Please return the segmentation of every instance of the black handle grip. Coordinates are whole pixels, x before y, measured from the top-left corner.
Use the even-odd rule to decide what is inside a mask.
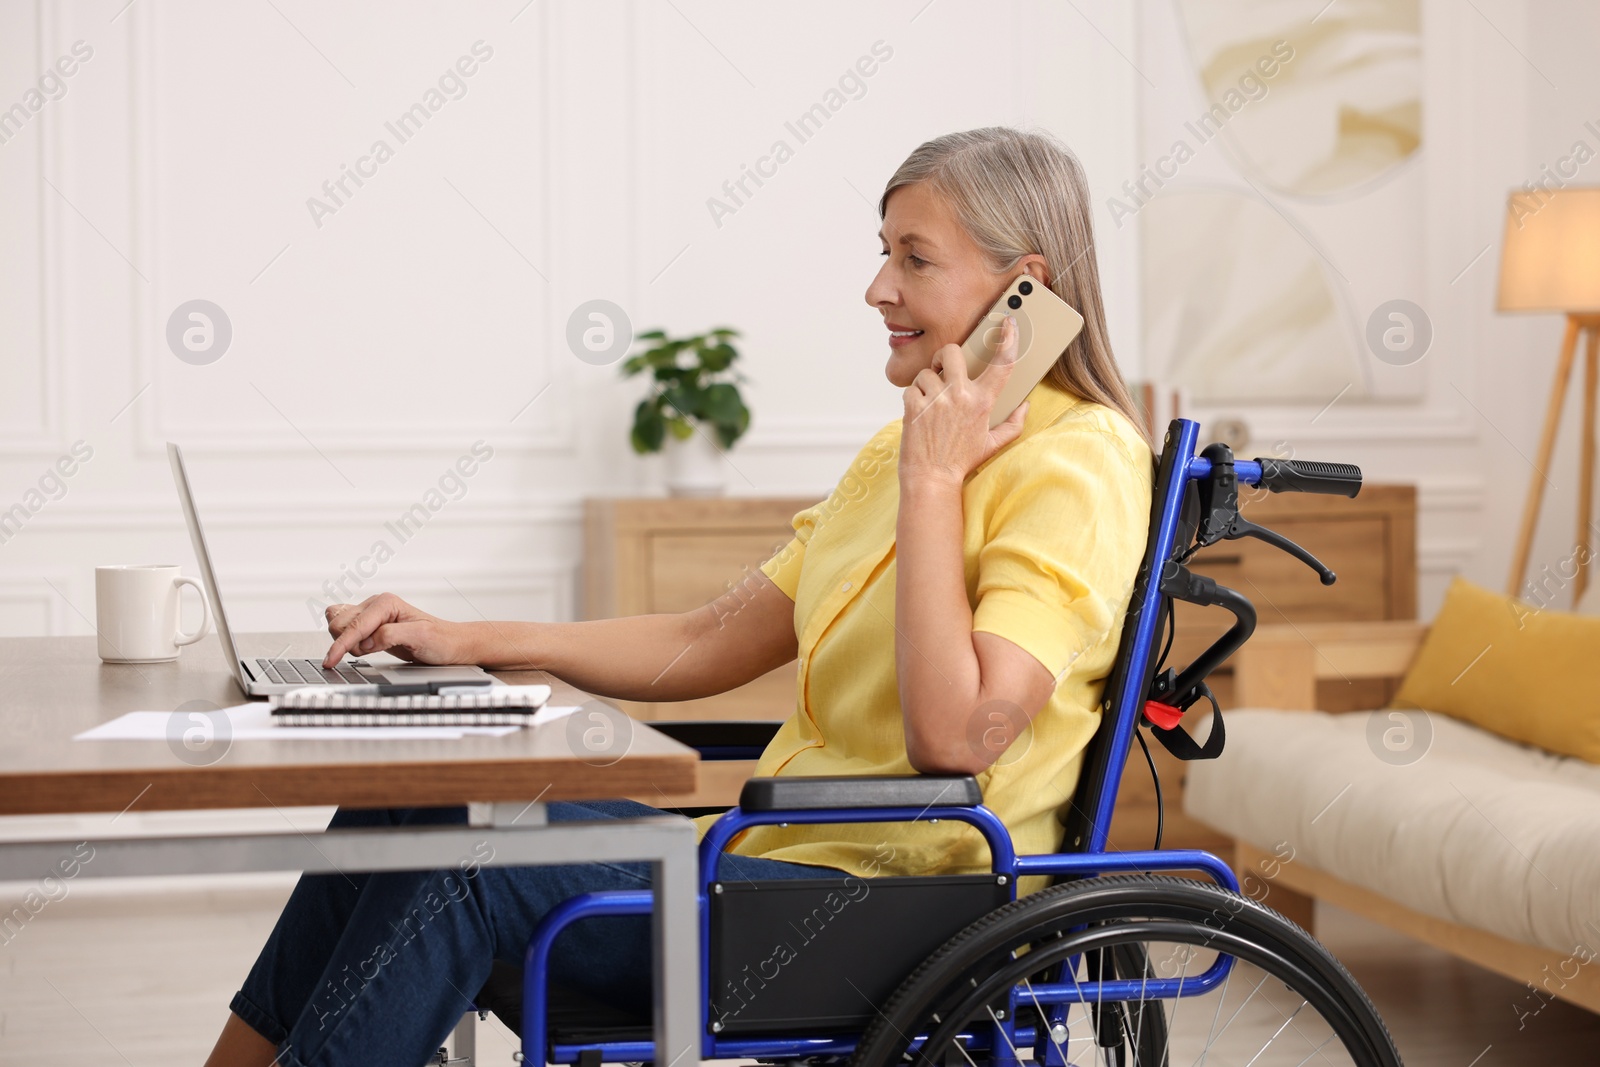
[[[1356,497],[1363,483],[1360,467],[1348,464],[1311,461],[1258,458],[1262,472],[1259,484],[1273,492],[1302,492],[1350,497]]]

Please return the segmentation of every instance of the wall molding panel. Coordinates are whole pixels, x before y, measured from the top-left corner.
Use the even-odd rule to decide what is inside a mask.
[[[197,496],[205,529],[272,529],[343,528],[368,531],[393,521],[417,501],[389,503],[315,502],[283,496],[277,499],[215,501]],[[464,528],[505,527],[516,529],[547,528],[574,532],[582,520],[582,507],[579,501],[472,503],[464,500],[450,502],[429,517],[425,527],[460,527]],[[158,506],[141,500],[122,503],[99,501],[84,505],[46,507],[30,520],[24,530],[99,531],[113,526],[121,529],[185,530],[182,514],[175,496],[170,506]]]
[[[743,331],[754,426],[729,457],[730,495],[824,495],[854,455],[899,409],[873,346],[882,339],[860,295],[877,264],[875,190],[920,139],[995,122],[1046,127],[1074,146],[1090,175],[1112,337],[1130,377],[1141,373],[1138,229],[1105,226],[1103,204],[1142,165],[1140,43],[1171,0],[1074,9],[1023,0],[1001,20],[1012,32],[1006,72],[978,89],[947,86],[936,75],[968,47],[972,24],[954,9],[837,4],[832,21],[754,9],[714,22],[694,6],[534,5],[520,11],[432,7],[396,17],[377,7],[271,9],[133,4],[118,14],[37,0],[0,11],[0,34],[38,68],[83,38],[96,56],[2,153],[29,216],[9,269],[38,281],[38,318],[4,354],[27,371],[29,418],[0,419],[0,512],[15,504],[80,436],[96,456],[0,550],[0,626],[80,633],[82,619],[39,581],[45,573],[90,617],[96,562],[191,558],[163,452],[167,439],[184,444],[229,597],[251,618],[294,616],[321,560],[350,562],[479,438],[497,454],[380,574],[435,603],[454,596],[525,605],[529,617],[572,618],[585,496],[660,494],[664,460],[632,454],[626,431],[644,382],[574,358],[566,339],[568,316],[591,298],[622,304],[635,329],[699,330],[726,321]],[[1493,254],[1456,285],[1455,239],[1433,222],[1420,231],[1439,329],[1421,404],[1195,407],[1192,418],[1243,417],[1258,455],[1286,440],[1303,456],[1361,463],[1375,482],[1399,470],[1418,485],[1423,613],[1452,572],[1498,566],[1510,534],[1491,526],[1486,487],[1507,479],[1478,465],[1505,442],[1470,405],[1497,392],[1469,384],[1500,339],[1478,328],[1448,330]],[[1497,68],[1493,85],[1471,81],[1491,45],[1448,18],[1426,18],[1428,147],[1419,162],[1432,211],[1468,212],[1491,179],[1471,176],[1495,141],[1464,116],[1495,101],[1497,122],[1533,104],[1523,71]],[[491,43],[496,55],[325,229],[311,226],[302,205],[476,39]],[[880,38],[895,56],[721,226],[705,204]],[[236,347],[211,368],[178,363],[164,338],[174,305],[215,288],[233,317]],[[371,389],[348,402],[314,397],[320,370]],[[226,61],[204,45],[220,32],[252,41]],[[1548,387],[1545,379],[1507,384],[1520,408]],[[792,39],[782,56],[762,50],[775,31]],[[372,354],[403,334],[391,360]]]
[[[20,352],[14,337],[6,337],[5,355],[8,360],[32,357],[40,381],[37,399],[38,426],[19,428],[0,418],[0,448],[7,457],[52,457],[67,447],[66,413],[73,404],[68,394],[72,379],[65,374],[62,347],[63,309],[61,304],[62,203],[50,183],[61,184],[61,118],[48,106],[30,121],[31,128],[18,133],[5,145],[9,152],[19,151],[14,141],[34,147],[33,166],[26,170],[33,183],[34,218],[18,229],[31,229],[35,244],[25,264],[37,278],[39,305],[35,310],[39,343]],[[36,0],[28,6],[18,5],[11,18],[19,18],[27,10],[29,26],[17,37],[35,42],[30,64],[41,71],[58,56],[62,16],[60,0]]]
[[[525,413],[545,390],[570,393],[573,381],[568,360],[556,357],[556,346],[565,344],[564,332],[553,318],[551,285],[538,285],[541,329],[537,348],[543,351],[543,379],[524,394],[485,395],[484,407],[494,409],[493,419],[455,422],[429,419],[425,424],[353,427],[346,422],[297,421],[264,429],[208,429],[184,424],[163,401],[159,387],[135,407],[136,449],[141,457],[164,457],[166,441],[177,440],[190,451],[303,459],[307,446],[335,455],[460,452],[477,439],[489,439],[498,451],[571,457],[578,449],[577,421],[563,407],[547,404],[532,418]],[[160,344],[168,311],[183,298],[168,282],[173,272],[164,260],[162,185],[172,133],[161,125],[159,106],[164,32],[170,32],[170,14],[145,4],[142,10],[128,12],[133,21],[128,95],[132,105],[131,168],[139,195],[135,208],[134,260],[149,263],[150,283],[144,286],[135,335],[135,390],[159,381],[170,359]],[[539,127],[533,138],[542,164],[547,169],[553,150],[547,113],[555,88],[548,77],[553,44],[543,10],[538,13],[540,53],[536,68],[542,75]],[[535,257],[551,264],[550,183],[546,172],[540,209],[544,220]],[[261,399],[240,388],[233,402],[257,407]]]

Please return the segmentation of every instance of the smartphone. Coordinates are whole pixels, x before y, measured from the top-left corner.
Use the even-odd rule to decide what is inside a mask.
[[[1029,274],[1023,273],[1013,280],[963,344],[969,377],[977,378],[996,357],[1005,315],[1015,316],[1018,333],[1016,363],[992,410],[989,424],[992,428],[1008,418],[1044,376],[1081,330],[1084,320],[1079,313]]]

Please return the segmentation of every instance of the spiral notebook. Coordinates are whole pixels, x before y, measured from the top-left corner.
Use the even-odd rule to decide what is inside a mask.
[[[273,724],[287,726],[384,726],[407,725],[469,726],[528,725],[551,697],[550,685],[497,685],[472,694],[378,696],[341,693],[337,688],[307,687],[293,690],[269,700]]]

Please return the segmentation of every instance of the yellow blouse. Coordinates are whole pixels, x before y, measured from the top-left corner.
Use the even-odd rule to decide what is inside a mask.
[[[1083,749],[1100,722],[1099,700],[1120,644],[1120,631],[1146,541],[1153,482],[1152,452],[1126,417],[1105,406],[1078,398],[1046,381],[1032,389],[1021,436],[973,471],[963,487],[965,578],[975,629],[1003,636],[1031,654],[1059,680],[1050,701],[1019,736],[1002,709],[978,709],[968,741],[984,747],[986,730],[1017,738],[991,767],[977,776],[986,804],[1007,824],[1019,853],[1055,852],[1063,832],[1058,816],[1075,790]],[[895,667],[896,522],[899,502],[897,466],[902,423],[898,418],[872,437],[827,499],[793,517],[794,539],[760,568],[793,602],[798,651],[797,706],[759,759],[756,775],[901,775],[914,773],[906,753]],[[862,876],[976,872],[989,869],[988,847],[975,827],[945,822],[764,826],[740,834],[731,850],[790,862],[831,866]],[[702,835],[715,816],[699,819]]]

